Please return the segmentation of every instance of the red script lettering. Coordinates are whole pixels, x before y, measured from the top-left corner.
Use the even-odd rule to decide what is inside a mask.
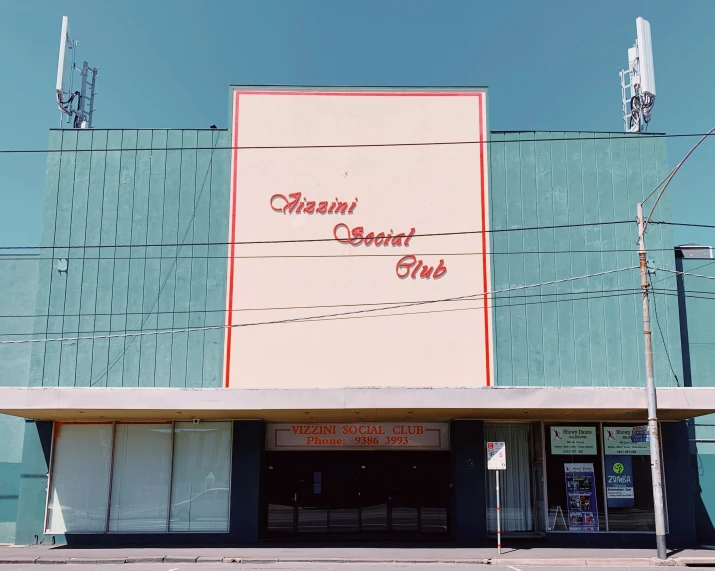
[[[418,260],[414,255],[408,255],[403,257],[397,262],[396,269],[397,276],[402,279],[409,277],[415,280],[418,276],[424,279],[438,279],[447,273],[447,268],[442,258],[439,263],[436,269],[431,266],[427,266],[422,260]]]
[[[402,246],[409,247],[409,243],[416,231],[413,227],[408,234],[402,233],[394,234],[392,228],[389,233],[379,232],[376,236],[373,231],[366,234],[362,226],[358,226],[351,229],[347,224],[340,223],[335,226],[333,231],[335,239],[342,244],[350,244],[354,246],[364,245],[367,246],[373,245],[378,246]]]
[[[319,201],[316,208],[316,201],[308,201],[300,192],[292,193],[287,196],[282,194],[274,194],[270,199],[270,205],[272,210],[276,212],[282,212],[285,214],[316,214],[352,214],[357,205],[358,197],[351,203],[340,201],[337,196],[333,202],[325,201]]]

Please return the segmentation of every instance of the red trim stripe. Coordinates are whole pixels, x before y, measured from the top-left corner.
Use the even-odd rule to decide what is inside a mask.
[[[229,388],[231,352],[232,320],[233,312],[234,282],[234,274],[236,231],[236,212],[238,156],[238,126],[239,104],[239,93],[235,92],[234,112],[233,147],[232,200],[231,212],[230,249],[229,285],[227,326],[226,339],[226,373],[224,385],[225,388]]]
[[[482,240],[482,250],[483,292],[485,346],[486,376],[486,386],[491,386],[490,352],[489,328],[488,289],[489,291],[488,276],[487,237],[486,228],[486,198],[484,162],[485,149],[484,136],[484,100],[480,92],[479,103],[479,132],[481,195],[481,214]]]
[[[388,91],[372,92],[337,92],[325,91],[321,92],[309,91],[262,91],[246,90],[244,91],[236,91],[237,94],[248,95],[300,95],[323,96],[356,96],[411,97],[421,97],[425,96],[438,97],[462,97],[466,96],[475,97],[479,97],[481,102],[481,92],[392,92]]]
[[[233,176],[231,193],[232,201],[231,212],[229,285],[228,306],[228,326],[226,336],[226,371],[224,387],[229,387],[231,348],[233,303],[236,223],[237,172],[238,168],[238,115],[240,95],[301,95],[324,96],[372,96],[411,97],[423,96],[440,97],[479,97],[479,130],[481,205],[481,219],[482,229],[486,230],[486,196],[484,166],[485,155],[484,112],[484,92],[395,92],[385,91],[373,92],[359,91],[355,92],[305,91],[261,91],[249,90],[243,91],[235,90],[233,137]],[[486,386],[491,386],[490,345],[489,339],[488,274],[487,239],[486,232],[482,232],[482,258],[484,319],[486,374]]]

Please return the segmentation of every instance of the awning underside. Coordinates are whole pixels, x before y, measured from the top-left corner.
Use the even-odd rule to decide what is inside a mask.
[[[119,388],[0,387],[0,413],[38,420],[76,421],[103,420],[258,419],[275,422],[290,421],[381,421],[390,420],[443,421],[459,418],[510,420],[580,420],[643,421],[647,419],[645,389],[630,388],[463,387],[453,388],[397,387],[216,389]],[[715,388],[658,388],[658,419],[666,421],[681,420],[715,412]]]

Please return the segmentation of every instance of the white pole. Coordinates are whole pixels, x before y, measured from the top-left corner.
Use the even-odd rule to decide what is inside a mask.
[[[648,423],[650,443],[650,452],[652,483],[652,489],[654,500],[654,513],[656,537],[657,555],[660,560],[667,559],[664,508],[660,456],[659,428],[657,418],[657,411],[656,390],[654,380],[652,342],[651,337],[649,307],[649,291],[650,283],[648,282],[644,228],[643,208],[640,202],[637,207],[639,238],[639,255],[642,295],[645,355],[646,382],[648,413]]]
[[[500,509],[500,470],[496,470],[496,502],[497,524],[497,542],[498,554],[501,555],[501,532]]]

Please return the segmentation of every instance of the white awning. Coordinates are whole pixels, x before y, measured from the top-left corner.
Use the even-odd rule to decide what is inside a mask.
[[[449,388],[407,387],[238,389],[120,388],[0,387],[0,413],[38,420],[78,421],[93,420],[246,419],[262,419],[273,422],[320,421],[363,421],[396,420],[443,421],[458,418],[526,420],[581,420],[646,421],[646,391],[640,388],[585,388],[509,387]],[[663,420],[680,420],[715,412],[715,388],[658,388],[658,419]]]

